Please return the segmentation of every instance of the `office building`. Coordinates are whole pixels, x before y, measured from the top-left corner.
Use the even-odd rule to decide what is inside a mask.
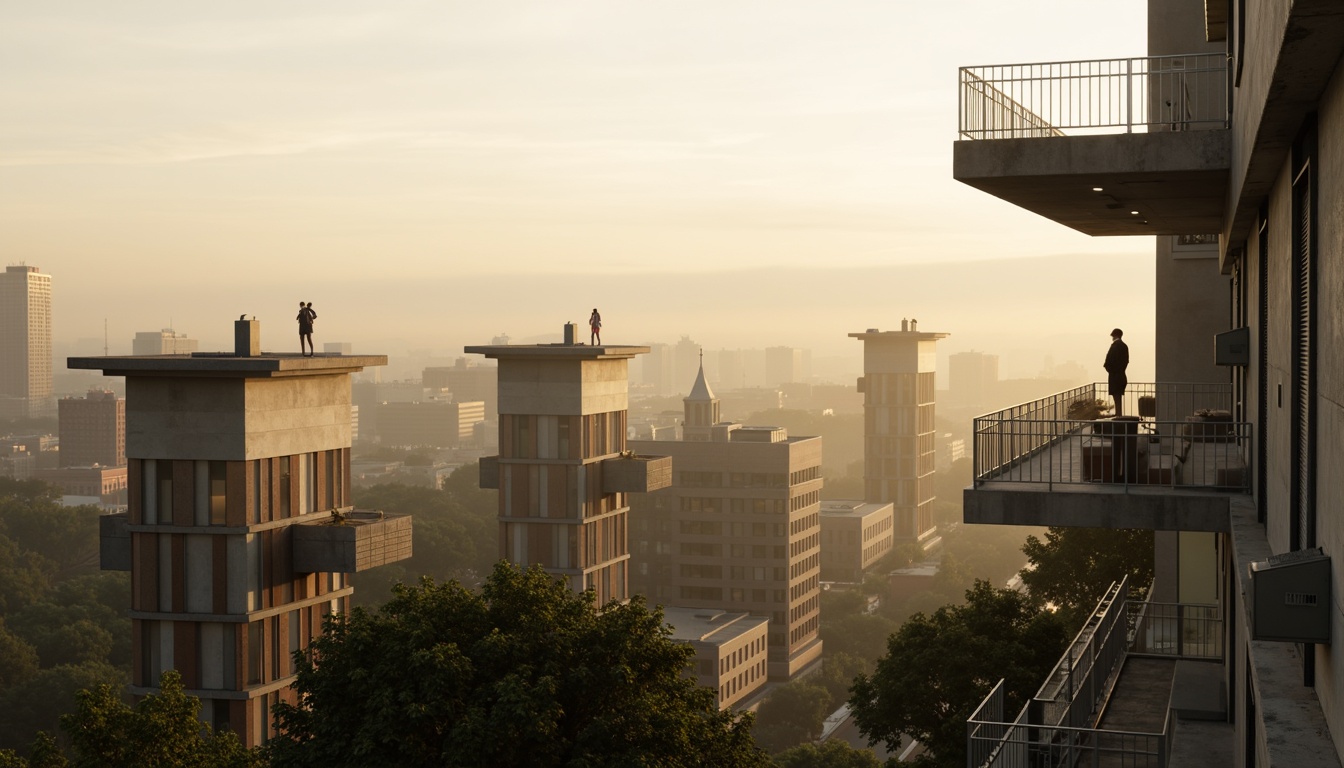
[[[698,609],[716,609],[768,617],[768,673],[771,680],[789,680],[820,658],[822,645],[819,635],[820,569],[820,505],[822,446],[821,437],[789,437],[783,428],[721,422],[719,403],[705,380],[702,368],[684,402],[683,440],[679,441],[631,441],[633,451],[671,455],[675,477],[670,488],[635,499],[632,511],[633,569],[632,586],[652,603]]]
[[[691,671],[698,684],[715,691],[720,710],[736,706],[762,689],[767,681],[767,618],[746,613],[730,613],[718,610],[664,607],[664,621],[671,627],[673,640],[691,645],[695,652],[694,666]]]
[[[807,375],[804,370],[804,350],[785,346],[777,346],[765,348],[766,381],[769,386],[780,386],[805,381]]]
[[[485,404],[479,401],[469,402],[428,401],[424,402],[391,402],[378,404],[375,409],[379,443],[390,446],[452,448],[475,446],[477,426],[484,423]]]
[[[258,322],[237,321],[234,354],[69,358],[68,366],[126,378],[128,511],[102,518],[101,562],[104,569],[131,571],[132,694],[154,693],[164,670],[178,670],[188,694],[201,699],[201,718],[218,729],[233,730],[248,747],[264,743],[275,732],[269,712],[279,700],[295,701],[293,652],[306,648],[328,615],[348,610],[352,592],[347,574],[411,556],[410,517],[362,514],[350,508],[350,375],[368,366],[386,364],[383,356],[331,357],[261,354]]]
[[[137,332],[132,343],[132,355],[137,356],[174,355],[186,355],[197,351],[199,347],[199,340],[188,338],[185,333],[177,333],[171,328],[166,328],[156,332]]]
[[[821,577],[822,581],[858,583],[862,582],[864,574],[892,551],[895,542],[893,508],[891,504],[878,504],[849,500],[827,500],[821,502],[820,513],[821,535]]]
[[[936,342],[950,334],[918,331],[916,320],[903,320],[901,331],[870,330],[847,335],[864,343],[864,374],[858,385],[865,398],[864,471],[865,502],[893,504],[895,535],[898,541],[916,541],[926,548],[935,544],[936,522],[933,518],[935,455],[936,446],[934,420],[935,396]]]
[[[647,347],[570,344],[468,346],[465,351],[498,360],[499,455],[480,459],[480,487],[499,489],[500,556],[523,566],[539,564],[577,590],[595,589],[598,604],[629,598],[629,547],[627,530],[630,495],[662,488],[670,481],[671,461],[665,457],[633,456],[627,452],[628,360],[649,351]]]
[[[85,398],[62,397],[58,402],[60,450],[60,467],[122,467],[126,465],[125,442],[125,400],[108,390],[95,390],[87,393]]]
[[[1026,737],[1009,751],[1048,752],[1060,712],[1074,744],[1100,744],[1107,729],[1132,731],[1108,759],[1176,766],[1339,767],[1344,750],[1344,660],[1331,649],[1344,624],[1344,570],[1332,565],[1344,552],[1344,477],[1336,470],[1344,460],[1344,367],[1339,364],[1344,316],[1344,172],[1344,6],[1337,2],[1149,0],[1148,55],[1116,60],[965,68],[962,74],[960,139],[954,146],[954,176],[970,185],[1088,235],[1153,235],[1156,243],[1156,383],[1129,383],[1124,412],[1141,417],[1138,436],[1116,424],[1100,435],[1072,430],[1059,395],[988,415],[974,431],[975,486],[965,494],[966,522],[1151,529],[1157,538],[1152,596],[1140,606],[1118,591],[1098,611],[1077,657],[1115,659],[1092,672],[1077,665],[1074,691],[1126,690],[1150,693],[1141,729],[1118,719],[1091,721],[1092,700],[1063,698],[1027,709],[1024,729],[970,728],[968,749],[999,766],[1006,733]],[[1130,676],[1141,655],[1168,658],[1160,678]],[[1129,93],[1104,115],[1085,94]],[[1085,388],[1083,399],[1109,396],[1105,383]]]
[[[999,356],[990,354],[970,351],[949,355],[948,360],[949,385],[948,390],[949,402],[961,407],[978,407],[994,403],[999,377]]]
[[[126,466],[68,466],[67,467],[34,469],[30,477],[56,486],[68,504],[74,499],[81,503],[98,504],[108,509],[123,508],[127,505],[128,476]]]
[[[54,415],[52,353],[52,293],[51,276],[40,273],[36,266],[8,266],[0,278],[0,418],[42,418]]]
[[[475,361],[462,357],[456,359],[453,366],[428,367],[423,370],[422,383],[425,388],[433,390],[449,390],[454,401],[461,402],[479,401],[484,404],[484,419],[493,428],[498,419],[498,394],[497,367],[479,364]]]

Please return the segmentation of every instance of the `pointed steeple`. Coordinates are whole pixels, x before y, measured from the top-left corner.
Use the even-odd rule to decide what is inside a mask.
[[[709,428],[720,421],[720,406],[719,401],[712,392],[705,378],[703,363],[703,351],[701,349],[699,371],[690,393],[683,401],[684,407],[683,437],[688,440],[709,439]]]

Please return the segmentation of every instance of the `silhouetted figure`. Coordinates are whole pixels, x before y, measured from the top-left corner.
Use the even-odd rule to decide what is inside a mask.
[[[1105,359],[1104,367],[1108,374],[1108,388],[1115,402],[1115,417],[1123,416],[1122,398],[1127,385],[1126,369],[1129,363],[1129,351],[1127,345],[1122,341],[1123,331],[1117,327],[1111,332],[1112,342]]]
[[[594,308],[588,322],[590,326],[590,344],[596,345],[601,343],[601,335],[602,320],[597,308]]]
[[[314,322],[317,316],[316,312],[312,308],[312,302],[305,303],[300,300],[299,304],[300,308],[297,317],[299,328],[300,343],[302,356],[312,356],[315,352],[312,337]],[[305,342],[307,351],[305,353]]]

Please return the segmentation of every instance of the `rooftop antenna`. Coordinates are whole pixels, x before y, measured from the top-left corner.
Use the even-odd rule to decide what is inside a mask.
[[[107,318],[105,318],[104,323],[104,357],[109,356],[108,335],[108,327]]]

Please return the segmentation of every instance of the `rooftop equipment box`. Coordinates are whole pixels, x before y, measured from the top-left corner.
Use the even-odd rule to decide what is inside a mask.
[[[1331,561],[1320,548],[1285,553],[1249,565],[1251,614],[1250,623],[1252,639],[1260,640],[1330,644]]]
[[[1215,364],[1221,366],[1248,366],[1250,361],[1249,327],[1242,327],[1237,329],[1215,334]]]

